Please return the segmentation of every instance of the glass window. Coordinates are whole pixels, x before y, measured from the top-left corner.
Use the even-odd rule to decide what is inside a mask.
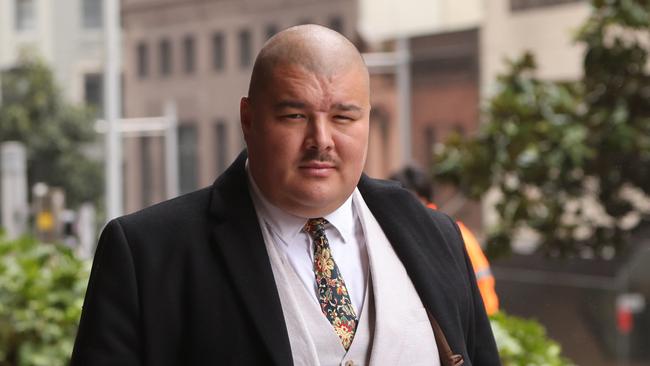
[[[82,21],[83,27],[88,29],[101,28],[103,23],[103,10],[102,12],[103,0],[82,0],[82,14],[83,18]]]
[[[343,19],[339,16],[335,16],[331,17],[328,24],[329,28],[336,31],[340,33],[344,33],[343,24]]]
[[[216,151],[217,173],[220,174],[227,168],[228,164],[228,141],[229,143],[228,134],[228,126],[224,120],[218,120],[215,126],[216,140]]]
[[[519,11],[524,10],[544,7],[562,4],[578,2],[584,0],[511,0],[510,5],[510,9],[513,11]]]
[[[186,36],[183,41],[184,65],[184,69],[186,73],[193,73],[195,69],[195,44],[193,36]]]
[[[98,73],[92,73],[84,75],[84,99],[86,104],[94,108],[98,115],[102,115],[103,97],[103,79],[102,74]]]
[[[434,126],[430,125],[425,127],[424,135],[425,139],[424,152],[425,161],[427,165],[425,166],[431,166],[433,163],[433,153],[436,142],[436,131]]]
[[[164,39],[160,41],[159,46],[160,68],[160,75],[170,75],[172,71],[172,55],[171,44],[168,39]]]
[[[16,0],[15,5],[15,12],[16,17],[15,21],[16,29],[19,31],[24,31],[31,30],[35,29],[35,7],[34,0]]]
[[[249,30],[241,30],[239,33],[239,48],[240,54],[239,52],[240,66],[243,67],[247,67],[251,66],[252,60],[252,53],[251,34]]]
[[[270,24],[268,25],[267,25],[265,33],[265,39],[269,39],[270,38],[278,32],[278,27],[274,24]]]
[[[225,42],[223,33],[218,32],[213,35],[212,42],[212,46],[213,50],[212,54],[213,62],[213,66],[215,70],[223,70],[225,66]]]
[[[184,123],[179,126],[178,131],[179,147],[178,145],[179,159],[180,193],[186,193],[195,190],[198,186],[197,145],[197,130],[195,125],[191,123]]]
[[[148,67],[149,63],[148,48],[144,42],[140,42],[137,47],[137,75],[141,78],[148,76]]]
[[[142,136],[140,139],[140,150],[141,172],[141,198],[142,207],[147,207],[153,203],[153,172],[152,165],[151,142],[152,137],[148,136]]]

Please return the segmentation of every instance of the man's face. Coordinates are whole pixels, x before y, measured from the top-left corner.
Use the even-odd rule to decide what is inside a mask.
[[[243,98],[241,104],[241,120],[245,139],[248,147],[249,165],[253,178],[266,198],[273,204],[295,215],[305,217],[319,217],[334,211],[346,200],[356,187],[364,166],[367,150],[370,108],[367,76],[358,67],[328,76],[317,74],[297,65],[275,66],[263,90],[255,95],[255,100]]]

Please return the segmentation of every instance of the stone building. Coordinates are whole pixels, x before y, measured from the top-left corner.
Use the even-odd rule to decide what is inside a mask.
[[[124,0],[122,6],[123,31],[124,109],[126,118],[162,116],[165,103],[172,100],[177,106],[178,122],[180,192],[187,192],[210,184],[225,169],[244,146],[239,121],[239,99],[247,93],[249,78],[255,56],[266,40],[280,30],[297,24],[316,23],[338,30],[351,39],[356,38],[357,4],[355,0],[335,0],[326,2],[315,0],[248,0],[244,1],[222,0]],[[125,212],[131,212],[165,198],[163,155],[164,151],[162,138],[143,136],[124,139],[124,175]]]

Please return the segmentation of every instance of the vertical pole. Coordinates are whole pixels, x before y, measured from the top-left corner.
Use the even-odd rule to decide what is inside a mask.
[[[107,219],[109,220],[122,214],[122,151],[119,123],[121,107],[120,69],[121,71],[119,4],[119,0],[104,0],[104,7],[106,58],[104,72],[104,102],[105,120],[107,124],[106,143],[106,193]]]
[[[397,57],[397,72],[396,77],[398,100],[398,118],[401,142],[402,150],[402,167],[412,163],[411,116],[411,85],[410,62],[410,52],[409,39],[405,36],[398,38],[396,47]]]
[[[167,127],[165,131],[165,165],[167,198],[172,198],[178,195],[179,191],[179,173],[178,175],[179,163],[178,148],[177,117],[176,104],[172,101],[168,101],[165,105],[165,118],[167,121]]]
[[[14,141],[0,143],[0,193],[1,219],[0,226],[4,227],[9,238],[13,239],[21,235],[27,231],[28,207],[27,188],[27,178],[26,149],[22,143]]]
[[[2,82],[3,70],[1,66],[0,69],[0,108],[2,105],[3,93]]]

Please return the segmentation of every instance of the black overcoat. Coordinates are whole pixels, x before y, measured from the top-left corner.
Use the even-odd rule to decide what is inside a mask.
[[[278,293],[253,204],[249,195],[245,170],[246,154],[242,154],[212,186],[110,221],[102,232],[97,248],[71,362],[73,366],[114,366],[231,365],[292,365],[291,349]],[[452,351],[463,356],[464,365],[498,365],[499,361],[493,337],[472,270],[457,227],[451,219],[440,213],[427,209],[408,192],[391,182],[381,181],[362,176],[358,188],[404,265],[424,305],[439,325]]]

